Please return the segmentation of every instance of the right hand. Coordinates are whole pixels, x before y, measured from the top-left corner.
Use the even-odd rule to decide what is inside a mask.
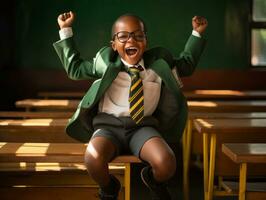
[[[201,16],[194,16],[192,19],[192,24],[193,30],[197,31],[200,35],[204,33],[208,25],[208,22],[206,18]]]
[[[71,11],[69,12],[67,12],[59,15],[57,19],[58,24],[60,28],[60,29],[68,27],[71,27],[74,21],[75,17],[74,13]]]

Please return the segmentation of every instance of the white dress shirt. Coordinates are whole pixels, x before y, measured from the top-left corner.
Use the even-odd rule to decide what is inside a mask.
[[[121,116],[130,116],[129,109],[130,104],[128,100],[131,81],[130,75],[126,72],[120,71],[117,76],[100,101],[99,106],[99,112],[104,112],[118,117]],[[148,116],[152,115],[156,108],[158,104],[160,96],[161,86],[161,79],[153,70],[149,69],[145,69],[143,58],[139,63],[143,68],[144,70],[140,72],[140,78],[142,79],[144,96],[144,116]],[[133,65],[130,65],[121,59],[126,67],[133,67]]]

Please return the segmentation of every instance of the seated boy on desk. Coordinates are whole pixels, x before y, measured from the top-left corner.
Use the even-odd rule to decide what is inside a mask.
[[[126,14],[119,17],[114,23],[112,29],[111,47],[103,47],[98,52],[93,60],[82,60],[73,40],[72,25],[75,18],[73,11],[59,15],[58,22],[60,29],[60,41],[54,43],[55,49],[69,77],[74,80],[87,79],[96,79],[80,103],[77,110],[71,119],[66,129],[69,135],[82,142],[89,142],[85,155],[85,163],[90,176],[100,185],[99,194],[100,200],[117,199],[121,185],[115,177],[109,174],[108,163],[116,156],[122,154],[134,154],[148,165],[141,170],[141,179],[150,190],[153,199],[171,199],[166,182],[175,174],[176,166],[176,157],[166,141],[178,141],[182,134],[187,118],[187,108],[186,101],[180,89],[181,85],[179,76],[186,76],[192,74],[198,62],[204,47],[205,41],[201,37],[207,26],[207,21],[204,17],[195,16],[192,20],[193,32],[186,44],[185,48],[178,58],[174,58],[171,53],[161,47],[146,49],[147,44],[146,29],[143,19],[131,14]]]

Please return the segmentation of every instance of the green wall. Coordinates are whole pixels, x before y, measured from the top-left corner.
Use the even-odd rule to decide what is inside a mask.
[[[126,13],[133,13],[142,17],[146,23],[148,30],[149,47],[161,45],[167,48],[177,55],[182,51],[185,43],[192,30],[191,23],[191,18],[195,15],[200,15],[204,16],[208,19],[209,25],[205,36],[208,40],[206,49],[199,64],[200,69],[234,68],[241,69],[249,68],[248,55],[248,49],[249,45],[248,38],[249,33],[248,28],[248,13],[250,4],[248,0],[221,0],[217,1],[209,0],[117,0],[102,0],[88,1],[82,0],[76,1],[64,0],[48,0],[44,1],[28,0],[17,0],[14,9],[13,24],[15,32],[13,46],[8,47],[14,50],[12,61],[16,68],[37,69],[62,69],[60,62],[51,44],[59,39],[58,33],[57,16],[61,13],[72,9],[76,14],[76,20],[73,27],[76,41],[83,58],[88,58],[94,56],[98,49],[105,45],[109,45],[111,27],[114,20],[120,15]]]

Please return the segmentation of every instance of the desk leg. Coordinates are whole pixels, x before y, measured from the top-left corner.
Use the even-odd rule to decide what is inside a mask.
[[[209,175],[208,190],[208,195],[207,199],[210,200],[212,200],[213,196],[213,189],[214,179],[215,163],[216,146],[216,134],[211,134],[210,145],[210,159],[209,164],[210,162],[209,166],[210,165],[209,171]]]
[[[207,200],[208,194],[208,170],[209,172],[208,167],[209,167],[208,164],[209,161],[208,156],[208,145],[209,147],[208,140],[208,135],[209,134],[205,133],[203,135],[203,164],[204,180],[204,199]]]
[[[192,122],[188,118],[186,128],[183,135],[183,184],[184,196],[184,200],[189,200],[189,169],[190,159],[191,145],[192,127]]]
[[[130,163],[125,163],[125,170],[124,179],[125,195],[125,200],[130,200],[130,183],[131,179],[130,181],[131,168]]]
[[[246,181],[247,167],[247,163],[241,163],[240,166],[240,171],[239,186],[239,200],[245,200],[246,186]]]

